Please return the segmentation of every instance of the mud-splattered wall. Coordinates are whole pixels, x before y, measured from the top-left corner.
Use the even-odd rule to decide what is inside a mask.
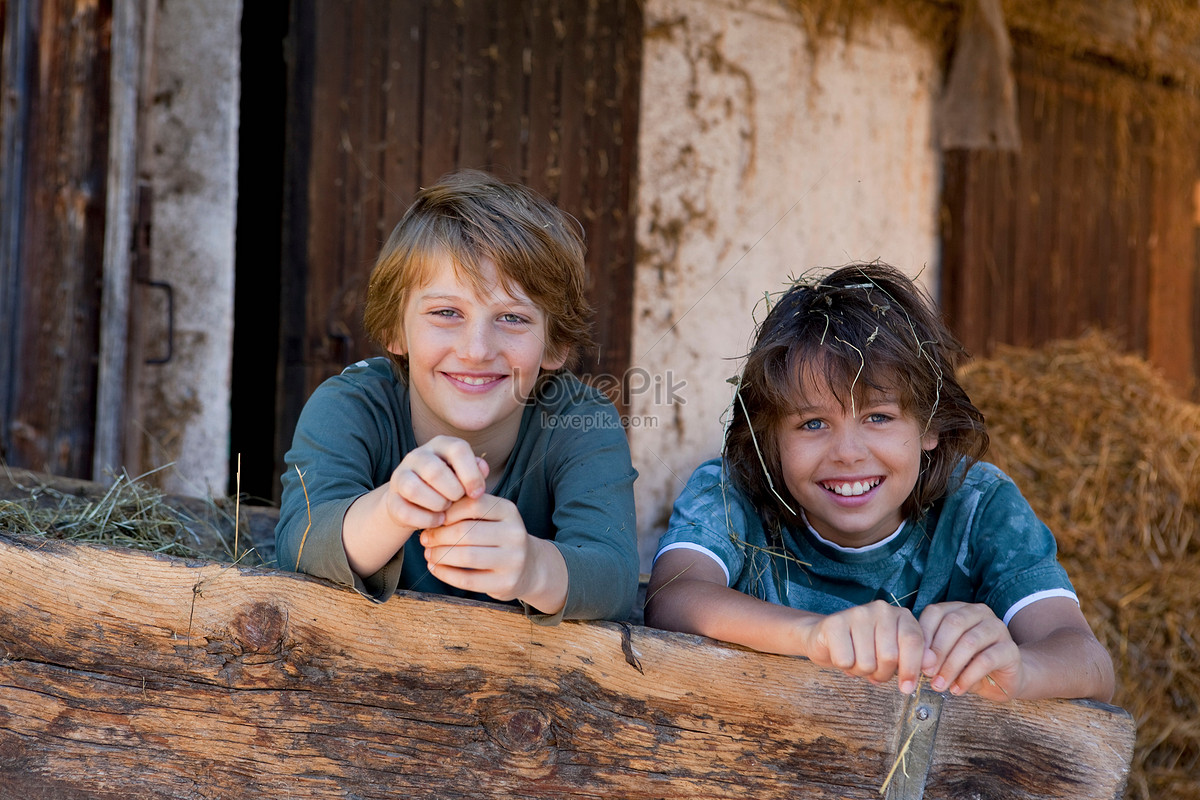
[[[629,432],[638,471],[637,498],[644,570],[663,529],[672,503],[696,464],[718,453],[731,387],[725,380],[737,373],[752,330],[752,313],[766,291],[778,291],[788,278],[815,267],[881,258],[937,287],[939,155],[933,140],[933,104],[942,80],[938,53],[887,14],[859,20],[848,34],[809,39],[804,18],[791,6],[766,0],[732,3],[713,0],[648,0],[645,6],[646,29],[639,150],[638,249]]]

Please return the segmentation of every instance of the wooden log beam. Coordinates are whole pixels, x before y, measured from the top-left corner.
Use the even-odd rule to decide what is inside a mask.
[[[934,696],[934,716],[918,724],[918,705],[893,690],[817,667],[803,659],[766,655],[696,637],[613,623],[569,623],[538,628],[513,608],[402,592],[384,605],[305,576],[1,533],[0,558],[0,796],[24,798],[499,798],[877,798],[890,772],[892,798],[1119,798],[1126,778],[1135,732],[1129,714],[1108,705],[1063,701],[990,703],[975,697]],[[904,731],[933,720],[928,749]]]

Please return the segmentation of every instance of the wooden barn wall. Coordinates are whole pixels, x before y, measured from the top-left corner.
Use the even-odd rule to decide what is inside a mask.
[[[629,366],[634,250],[634,197],[642,26],[638,0],[543,0],[295,0],[293,7],[282,319],[279,449],[286,449],[301,405],[320,382],[356,359],[376,354],[362,330],[361,315],[367,277],[377,252],[419,188],[455,167],[484,168],[532,186],[582,222],[587,239],[591,302],[599,309],[594,332],[600,353],[587,355],[582,372],[620,375]]]
[[[987,357],[1001,344],[1028,346],[1078,335],[1091,327],[1110,331],[1128,350],[1147,356],[1183,393],[1194,392],[1198,369],[1195,229],[1193,191],[1198,177],[1196,138],[1189,130],[1198,110],[1192,97],[1102,65],[1074,60],[1018,43],[1014,65],[1022,146],[1020,152],[951,151],[946,155],[943,200],[943,305],[951,324],[974,356]]]
[[[108,137],[111,4],[92,0],[44,0],[40,3],[3,3],[3,109],[0,113],[0,179],[4,192],[0,226],[0,311],[3,318],[0,364],[0,454],[9,464],[70,476],[91,477],[99,343],[99,301],[103,254]]]

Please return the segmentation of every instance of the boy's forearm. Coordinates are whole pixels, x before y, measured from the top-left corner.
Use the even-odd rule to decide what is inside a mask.
[[[1061,629],[1043,639],[1020,646],[1024,679],[1019,699],[1072,698],[1085,698],[1109,703],[1113,696],[1115,681],[1111,656],[1091,633],[1072,629]]]
[[[391,560],[412,534],[411,530],[406,531],[397,528],[388,515],[384,505],[388,488],[386,484],[360,496],[347,508],[342,527],[342,542],[350,567],[358,576],[365,578],[374,574]]]
[[[762,601],[738,591],[715,583],[679,578],[665,585],[649,598],[646,607],[646,623],[655,627],[698,634],[748,647],[758,651],[786,655],[808,656],[803,647],[800,633],[806,622],[817,615]]]

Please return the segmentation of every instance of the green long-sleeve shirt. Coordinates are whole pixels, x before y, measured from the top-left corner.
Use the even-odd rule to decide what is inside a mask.
[[[524,411],[516,443],[499,482],[489,493],[514,502],[530,535],[554,541],[567,565],[568,587],[565,608],[556,616],[530,613],[535,620],[552,625],[563,619],[624,619],[631,611],[637,591],[638,563],[633,493],[634,471],[627,440],[616,410],[603,394],[567,373],[548,376]],[[321,384],[303,408],[286,462],[280,518],[276,531],[277,562],[281,568],[294,569],[351,586],[377,601],[387,600],[398,588],[489,600],[443,583],[428,573],[423,548],[414,534],[392,561],[364,581],[351,570],[341,540],[343,516],[356,498],[387,482],[404,455],[417,446],[411,423],[408,387],[395,376],[388,359],[376,358],[355,364]]]

